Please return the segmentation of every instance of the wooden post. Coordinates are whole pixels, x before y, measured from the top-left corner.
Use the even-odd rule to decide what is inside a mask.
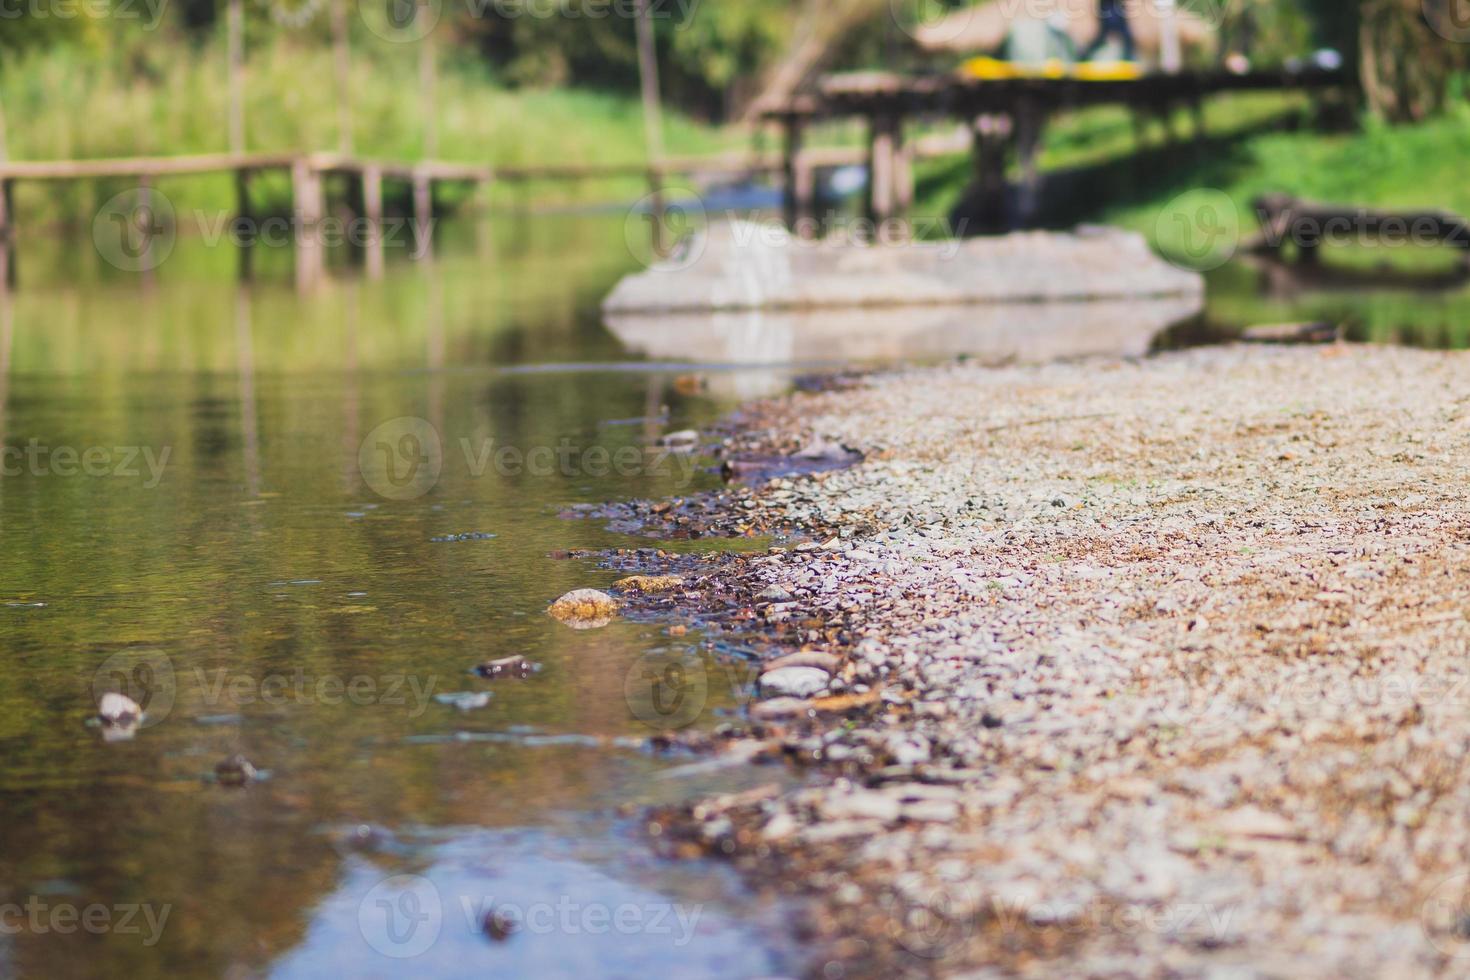
[[[1008,116],[988,114],[977,117],[972,124],[973,174],[976,218],[981,232],[996,232],[1006,230],[1008,224],[1007,211],[1007,166],[1010,153],[1013,128],[1012,120]]]
[[[147,229],[142,229],[145,236],[151,236],[156,225],[154,210],[152,187],[152,179],[147,175],[139,175],[138,180],[137,213],[147,222]],[[139,273],[140,278],[145,286],[151,286],[155,281],[155,270],[153,262],[144,262]],[[151,237],[145,237],[145,247],[151,245]]]
[[[251,171],[242,168],[236,170],[234,175],[236,198],[236,217],[237,227],[242,226],[240,240],[246,240],[251,243],[240,248],[238,255],[238,269],[241,280],[249,280],[253,274],[254,229],[249,226],[253,219],[250,196]]]
[[[1021,174],[1021,190],[1017,217],[1021,226],[1028,226],[1034,219],[1039,207],[1040,184],[1039,157],[1046,120],[1046,113],[1043,106],[1031,99],[1023,99],[1018,102],[1015,126],[1017,151]]]
[[[244,103],[245,94],[244,73],[244,21],[243,0],[229,0],[227,19],[228,25],[229,115],[228,119],[230,152],[238,154],[244,153],[246,148],[246,137]]]
[[[382,175],[381,168],[369,166],[363,169],[360,183],[362,196],[361,213],[366,223],[365,260],[367,274],[370,279],[380,279],[384,272]]]
[[[415,171],[412,179],[415,249],[413,256],[416,260],[427,258],[431,255],[432,243],[432,180],[421,171]]]
[[[658,166],[651,166],[647,172],[647,179],[650,190],[648,201],[648,208],[653,254],[661,259],[667,256],[667,251],[674,243],[667,240],[666,233],[667,229],[666,202],[663,191],[663,172]]]
[[[240,404],[240,420],[244,461],[248,492],[252,498],[261,490],[260,449],[252,328],[252,303],[251,294],[247,285],[237,288],[235,311],[235,338]]]
[[[814,231],[808,220],[812,216],[815,192],[815,174],[813,168],[803,158],[804,119],[794,113],[782,118],[784,138],[783,163],[783,208],[786,225],[793,232],[804,238],[814,237]]]
[[[15,181],[11,180],[0,181],[0,253],[0,287],[7,286],[13,289],[17,283],[17,257],[15,249],[15,210],[13,192]]]
[[[895,196],[899,125],[893,112],[881,111],[872,116],[869,121],[869,217],[877,231],[894,215],[896,204]]]
[[[797,230],[800,237],[812,238],[820,236],[823,224],[816,212],[817,182],[817,169],[806,157],[799,157],[792,176],[794,183],[794,197],[798,213]]]
[[[914,147],[906,142],[900,142],[896,160],[896,178],[895,199],[898,214],[905,218],[909,217],[915,197],[914,163]]]
[[[309,289],[317,283],[324,269],[324,259],[319,225],[324,213],[324,204],[321,174],[314,168],[308,158],[302,157],[294,161],[291,169],[296,225],[296,276],[298,288]]]

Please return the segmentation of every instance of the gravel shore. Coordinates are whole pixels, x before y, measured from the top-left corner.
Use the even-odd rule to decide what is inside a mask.
[[[1335,346],[1323,348],[1211,348],[1138,360],[992,369],[963,365],[885,375],[759,407],[744,438],[765,446],[846,445],[867,454],[858,467],[768,484],[657,512],[672,527],[691,509],[744,530],[786,526],[812,539],[796,548],[677,567],[690,587],[659,602],[765,641],[776,663],[730,750],[806,768],[805,782],[663,811],[654,820],[661,845],[727,855],[756,882],[805,896],[816,975],[1415,977],[1470,973],[1470,358],[1400,349]]]

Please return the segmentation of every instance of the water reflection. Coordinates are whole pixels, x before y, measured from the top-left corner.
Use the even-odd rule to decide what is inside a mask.
[[[1098,355],[1143,356],[1158,333],[1199,313],[1203,303],[1198,297],[1168,297],[1143,300],[848,309],[803,313],[749,311],[704,315],[609,316],[607,328],[630,350],[651,358],[731,365],[768,365],[768,370],[715,373],[710,378],[711,387],[723,395],[744,398],[773,394],[788,385],[797,366],[840,363],[874,364],[907,361],[937,361],[965,355],[987,363],[1033,362]]]
[[[767,976],[779,973],[781,961],[764,948],[759,933],[708,904],[708,898],[734,889],[722,869],[704,869],[699,879],[660,879],[656,887],[647,884],[648,868],[596,844],[606,833],[571,839],[538,832],[466,832],[442,844],[401,848],[392,856],[351,856],[335,892],[321,902],[301,944],[272,970],[277,978],[311,978],[340,973],[363,978],[399,976],[405,961],[412,961],[414,974],[444,977],[533,976],[645,977],[652,962],[678,976]]]
[[[1325,322],[1343,325],[1348,340],[1452,349],[1470,348],[1470,285],[1461,271],[1447,268],[1407,269],[1357,268],[1326,264],[1316,268],[1267,263],[1247,257],[1209,273],[1206,318],[1218,335],[1228,336],[1246,326],[1298,322]]]
[[[654,624],[623,622],[590,634],[573,633],[543,614],[548,600],[577,587],[605,587],[615,575],[550,553],[643,544],[559,514],[569,504],[687,492],[715,481],[702,472],[640,465],[608,472],[585,466],[589,446],[646,460],[645,446],[665,431],[710,423],[731,406],[642,370],[565,373],[498,370],[528,363],[626,358],[594,318],[597,301],[628,264],[620,222],[539,228],[540,243],[502,243],[497,262],[446,247],[430,263],[390,266],[379,283],[337,278],[298,298],[286,269],[245,284],[183,244],[147,290],[136,280],[72,278],[34,259],[25,289],[0,293],[0,426],[7,450],[46,449],[48,456],[0,476],[0,785],[0,906],[170,910],[156,943],[135,930],[60,931],[45,917],[0,940],[0,975],[29,977],[254,975],[325,962],[387,972],[360,933],[337,931],[333,909],[384,856],[342,852],[334,828],[361,824],[435,838],[435,848],[406,862],[437,877],[506,861],[506,843],[482,828],[537,827],[577,813],[695,792],[692,780],[653,778],[685,763],[638,748],[654,727],[631,711],[627,685],[645,655],[661,649],[707,677],[697,724],[713,724],[739,704],[741,677],[707,654],[696,633],[674,640]],[[425,419],[441,446],[437,480],[408,498],[379,495],[358,456],[367,433],[400,419]],[[147,679],[149,723],[129,742],[106,744],[86,724],[98,678]],[[502,947],[458,945],[415,975],[480,975],[581,946],[512,941]],[[634,880],[599,865],[605,902],[664,894],[661,873]],[[487,682],[468,673],[476,663],[517,653],[545,667],[530,679]],[[211,781],[215,764],[239,752],[271,776],[240,791]],[[571,465],[501,467],[485,448],[526,453],[567,445]],[[586,897],[595,876],[580,860],[530,874]],[[463,712],[433,696],[462,690],[490,693],[486,707]],[[742,932],[737,946],[755,963],[776,941]],[[106,465],[85,473],[56,453],[97,451]],[[696,938],[702,950],[733,948],[724,932]],[[608,418],[651,419],[639,426],[603,426]],[[446,541],[470,531],[495,537]]]

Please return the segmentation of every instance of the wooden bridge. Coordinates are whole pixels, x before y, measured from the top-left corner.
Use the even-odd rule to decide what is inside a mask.
[[[144,204],[158,179],[223,174],[234,176],[237,216],[252,217],[251,183],[258,174],[275,170],[290,175],[297,282],[307,287],[323,274],[325,249],[317,230],[327,214],[326,177],[348,177],[351,210],[366,222],[371,233],[364,237],[364,262],[368,276],[377,277],[383,271],[384,184],[392,180],[408,185],[411,191],[415,259],[428,255],[431,245],[433,190],[436,184],[467,184],[478,194],[494,185],[632,178],[643,180],[656,196],[674,180],[744,179],[784,174],[788,158],[778,151],[699,157],[667,157],[651,162],[557,164],[502,167],[440,161],[384,161],[327,153],[222,153],[178,156],[44,161],[0,161],[0,275],[14,274],[10,255],[18,233],[14,189],[18,183],[121,179],[134,183]],[[867,153],[861,146],[808,148],[802,157],[803,173],[866,163]],[[916,142],[910,151],[919,158],[964,153],[967,145],[961,132],[958,137],[930,137]]]
[[[1172,116],[1180,107],[1189,109],[1198,135],[1204,132],[1203,102],[1211,96],[1237,92],[1343,90],[1349,81],[1342,71],[1313,69],[1248,73],[1196,72],[1145,75],[1133,80],[1095,80],[1067,77],[974,78],[956,74],[910,76],[875,73],[830,76],[820,81],[816,92],[765,113],[783,127],[787,218],[796,227],[812,212],[814,184],[807,175],[813,165],[803,144],[803,133],[814,121],[856,117],[866,120],[870,218],[881,223],[903,215],[912,203],[911,154],[905,142],[905,124],[912,119],[941,117],[960,121],[972,131],[975,182],[989,212],[1002,213],[1008,167],[1013,157],[1019,162],[1023,190],[1034,192],[1038,179],[1037,160],[1047,120],[1058,112],[1102,105],[1120,105],[1134,110],[1136,121],[1152,116],[1163,120],[1172,139]]]
[[[112,179],[133,180],[144,199],[160,178],[227,173],[235,178],[237,215],[251,217],[251,181],[262,172],[282,171],[291,179],[297,282],[307,286],[323,275],[325,251],[318,229],[328,213],[324,179],[338,174],[349,178],[352,210],[373,230],[365,239],[364,264],[372,277],[383,270],[384,183],[405,182],[411,191],[415,258],[429,254],[434,185],[444,183],[468,184],[477,192],[495,184],[628,178],[644,179],[657,199],[672,179],[776,177],[783,187],[787,223],[806,234],[818,233],[812,222],[820,169],[865,164],[869,169],[868,214],[877,223],[904,217],[913,202],[912,163],[917,159],[972,152],[977,186],[998,215],[1013,155],[1019,161],[1023,189],[1036,186],[1039,148],[1047,119],[1058,112],[1098,105],[1124,105],[1140,116],[1170,117],[1181,106],[1191,110],[1197,131],[1203,131],[1203,100],[1217,94],[1253,91],[1318,91],[1344,88],[1347,79],[1338,71],[1306,70],[1247,74],[1197,73],[1146,76],[1132,81],[1100,81],[1065,78],[972,79],[957,75],[907,76],[872,74],[829,76],[814,94],[799,97],[765,115],[779,123],[785,136],[780,151],[619,163],[584,163],[510,167],[440,161],[384,161],[330,153],[251,153],[56,161],[0,161],[0,256],[6,269],[18,226],[13,190],[17,183]],[[809,147],[804,140],[807,129],[818,120],[855,117],[867,120],[866,146]],[[905,128],[910,119],[938,117],[960,122],[953,132],[906,141]]]

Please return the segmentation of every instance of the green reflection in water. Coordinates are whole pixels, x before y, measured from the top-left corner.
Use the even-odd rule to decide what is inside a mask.
[[[1332,266],[1315,274],[1241,261],[1223,267],[1208,276],[1208,319],[1213,323],[1232,328],[1271,323],[1322,321],[1344,324],[1348,340],[1454,350],[1470,348],[1470,284],[1460,279],[1443,263],[1443,250],[1427,256],[1437,263],[1428,269],[1368,269],[1333,256]]]

